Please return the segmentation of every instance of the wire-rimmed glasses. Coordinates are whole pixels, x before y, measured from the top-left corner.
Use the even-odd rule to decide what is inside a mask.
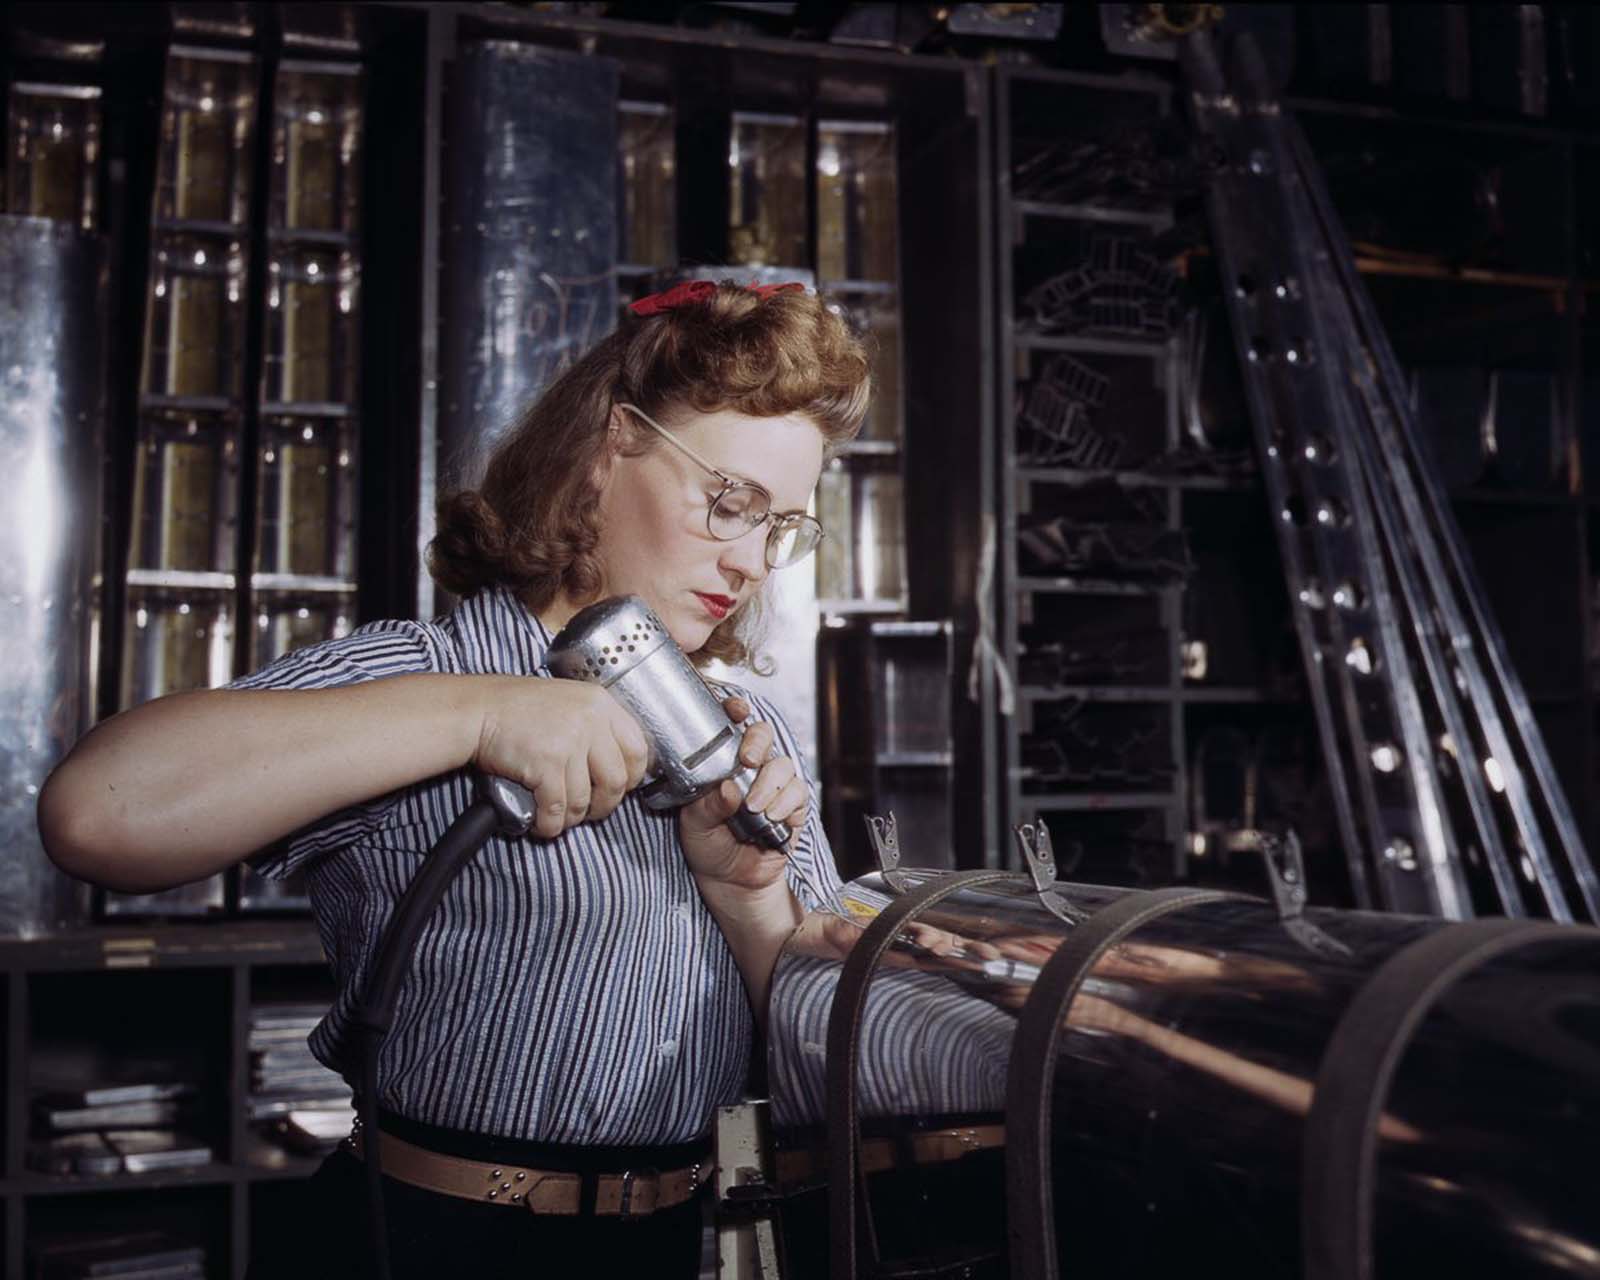
[[[737,479],[714,467],[643,411],[631,403],[619,402],[619,406],[655,430],[665,440],[704,470],[718,479],[723,487],[707,503],[707,532],[718,541],[734,541],[770,521],[765,550],[766,562],[772,570],[787,567],[801,561],[814,550],[825,534],[821,524],[811,515],[801,512],[776,513],[772,509],[773,500],[769,491],[753,481]]]

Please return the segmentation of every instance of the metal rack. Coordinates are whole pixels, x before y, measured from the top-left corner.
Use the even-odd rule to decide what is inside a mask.
[[[3,1213],[0,1259],[5,1277],[23,1277],[27,1242],[40,1232],[91,1222],[88,1206],[105,1206],[108,1192],[128,1205],[163,1201],[156,1219],[189,1228],[207,1248],[210,1274],[243,1277],[248,1260],[250,1227],[270,1205],[273,1184],[309,1175],[317,1159],[293,1156],[257,1136],[245,1115],[250,1073],[247,1045],[251,1000],[284,977],[326,983],[324,958],[310,921],[294,923],[193,924],[146,929],[120,926],[25,942],[0,942],[0,971],[4,976],[5,1035],[2,1054],[8,1087],[3,1119],[3,1161],[0,1165],[0,1209]],[[52,1083],[48,1065],[62,1052],[44,1019],[70,1009],[102,1026],[108,1044],[138,1043],[142,1022],[178,999],[185,1025],[177,1031],[176,1052],[198,1066],[215,1091],[206,1101],[206,1136],[217,1156],[210,1164],[192,1168],[101,1176],[44,1174],[28,1169],[25,1155],[32,1093]]]
[[[1041,239],[1047,244],[1064,232],[1146,235],[1172,227],[1171,209],[1147,202],[1044,199],[1016,188],[1023,121],[1071,118],[1074,98],[1118,103],[1123,111],[1155,122],[1171,110],[1170,86],[1159,78],[1145,81],[1001,67],[995,73],[996,108],[998,369],[999,579],[999,660],[1009,673],[1018,673],[1023,621],[1047,594],[1086,599],[1150,600],[1166,638],[1156,680],[1037,685],[1020,681],[1000,721],[998,785],[1002,828],[1008,830],[1047,813],[1066,842],[1085,814],[1124,814],[1134,823],[1153,818],[1158,836],[1171,850],[1162,878],[1176,878],[1182,870],[1184,768],[1179,621],[1181,584],[1164,581],[1026,572],[1018,559],[1020,525],[1044,496],[1123,479],[1126,473],[1113,458],[1109,467],[1085,450],[1068,465],[1035,462],[1019,455],[1018,427],[1013,418],[1021,381],[1050,355],[1126,361],[1120,368],[1141,367],[1159,397],[1160,453],[1178,444],[1178,345],[1175,339],[1025,331],[1019,322],[1023,302],[1017,255]],[[1158,709],[1166,721],[1165,738],[1174,768],[1168,785],[1160,787],[1081,785],[1046,792],[1029,786],[1023,743],[1041,706],[1064,699],[1128,708]],[[1161,526],[1173,532],[1181,528],[1180,494],[1170,478],[1149,475],[1142,488],[1161,503]],[[1016,852],[1001,844],[990,865],[1007,865]]]
[[[349,632],[356,620],[359,439],[362,118],[360,46],[289,28],[267,41],[246,21],[228,45],[172,44],[167,50],[151,213],[148,282],[122,640],[121,707],[176,691],[220,685],[292,648]],[[155,895],[104,895],[108,915],[204,915],[228,905],[227,876]],[[303,906],[303,897],[243,872],[236,902],[246,909]]]

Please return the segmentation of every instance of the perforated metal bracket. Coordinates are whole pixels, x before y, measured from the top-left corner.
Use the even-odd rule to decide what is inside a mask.
[[[1301,916],[1308,901],[1302,850],[1296,833],[1291,830],[1283,835],[1264,831],[1256,832],[1256,846],[1261,854],[1280,919],[1286,922]]]
[[[1296,832],[1292,829],[1282,834],[1259,830],[1247,833],[1251,838],[1247,845],[1260,852],[1280,919],[1286,932],[1305,948],[1322,955],[1347,957],[1353,954],[1349,948],[1304,918],[1303,912],[1309,901],[1302,849]]]
[[[900,859],[897,824],[895,814],[891,811],[885,816],[865,813],[864,818],[871,844],[883,878],[896,892],[903,893],[908,891],[911,885],[903,872],[899,869]]]
[[[1057,871],[1052,842],[1047,825],[1040,819],[1032,823],[1022,823],[1013,828],[1014,837],[1041,905],[1065,923],[1076,924],[1088,919],[1088,915],[1070,904],[1055,889]]]

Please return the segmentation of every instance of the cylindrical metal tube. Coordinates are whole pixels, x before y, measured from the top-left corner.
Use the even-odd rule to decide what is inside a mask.
[[[1076,926],[1045,910],[1024,880],[958,891],[906,925],[872,979],[856,1044],[859,1108],[866,1145],[887,1141],[898,1190],[873,1196],[875,1214],[892,1223],[905,1210],[893,1198],[926,1194],[906,1139],[1005,1120],[1013,1156],[1030,1127],[1047,1148],[1047,1203],[1060,1274],[1175,1275],[1204,1266],[1243,1278],[1306,1273],[1305,1166],[1322,1158],[1305,1144],[1331,1127],[1307,1128],[1322,1071],[1339,1067],[1339,1046],[1361,1033],[1346,1017],[1375,976],[1416,957],[1407,949],[1444,931],[1483,928],[1421,917],[1311,909],[1303,920],[1322,934],[1314,947],[1266,901],[1236,897],[1186,903],[1133,927],[1094,958],[1062,1007],[1047,1008],[1052,959],[1095,912],[1134,891],[1062,884],[1056,890],[1092,915]],[[1600,1129],[1600,930],[1519,924],[1534,929],[1431,989],[1406,994],[1419,1004],[1393,1047],[1392,1083],[1372,1105],[1375,1176],[1369,1180],[1372,1262],[1379,1273],[1419,1259],[1469,1275],[1600,1275],[1600,1217],[1592,1211],[1592,1157]],[[802,1154],[822,1136],[827,1027],[832,997],[859,931],[845,920],[810,918],[779,958],[769,1014],[769,1075],[780,1167],[808,1168]],[[1007,1079],[1028,1067],[1029,1026],[1049,1030],[1050,1054],[1033,1114],[1006,1114]],[[962,1248],[1005,1258],[1004,1220],[1024,1222],[1025,1181],[1001,1213],[975,1216]],[[847,911],[866,925],[895,893],[878,875],[845,886]],[[1333,1131],[1364,1120],[1334,1116]],[[913,886],[939,873],[907,872]]]
[[[100,470],[104,460],[105,247],[103,241],[56,221],[0,216],[0,470],[9,480],[0,527],[0,706],[0,847],[7,851],[0,867],[0,934],[28,937],[80,922],[87,914],[87,889],[58,872],[44,853],[37,829],[36,802],[45,778],[93,719],[99,611]]]

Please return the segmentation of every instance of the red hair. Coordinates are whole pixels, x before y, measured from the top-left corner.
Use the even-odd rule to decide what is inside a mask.
[[[815,294],[796,290],[763,295],[726,281],[703,299],[642,316],[627,314],[619,328],[584,355],[550,386],[496,445],[479,488],[451,493],[438,502],[438,530],[428,549],[427,564],[436,582],[463,598],[494,585],[508,585],[536,613],[562,596],[581,604],[596,597],[603,586],[596,553],[601,534],[597,502],[610,446],[607,429],[614,404],[630,402],[662,421],[685,411],[708,413],[730,410],[756,417],[806,416],[818,427],[829,453],[857,434],[871,397],[867,352],[836,311]],[[718,626],[694,659],[749,665],[759,630],[759,599]],[[629,448],[657,447],[639,432]]]

